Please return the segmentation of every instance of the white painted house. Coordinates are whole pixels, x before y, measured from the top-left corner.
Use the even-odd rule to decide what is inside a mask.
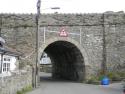
[[[44,52],[41,58],[40,63],[41,64],[51,64],[51,61],[47,54]]]
[[[10,76],[11,74],[11,72],[16,71],[14,70],[18,69],[18,65],[19,65],[17,61],[18,61],[19,53],[15,51],[14,50],[9,48],[5,46],[4,47],[5,41],[4,39],[0,37],[0,76]]]

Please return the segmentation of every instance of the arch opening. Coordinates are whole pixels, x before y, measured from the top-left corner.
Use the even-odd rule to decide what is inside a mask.
[[[50,57],[52,65],[52,78],[55,79],[71,80],[72,81],[83,81],[85,78],[85,68],[84,59],[80,51],[77,47],[77,46],[69,42],[65,41],[56,41],[52,43],[47,46],[44,50],[45,54],[46,52],[49,57]]]

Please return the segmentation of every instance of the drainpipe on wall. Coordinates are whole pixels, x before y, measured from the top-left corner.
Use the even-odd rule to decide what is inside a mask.
[[[103,19],[102,25],[103,31],[102,35],[103,33],[102,38],[103,45],[102,43],[103,48],[102,55],[102,62],[101,67],[102,71],[101,71],[103,75],[106,75],[107,68],[106,61],[106,41],[105,36],[106,38],[105,25],[105,16],[103,12],[102,17],[102,21]]]
[[[0,69],[0,73],[2,73],[2,65],[3,59],[2,61],[3,56],[1,52],[1,62]],[[1,38],[1,34],[2,22],[2,17],[0,17],[0,36]]]

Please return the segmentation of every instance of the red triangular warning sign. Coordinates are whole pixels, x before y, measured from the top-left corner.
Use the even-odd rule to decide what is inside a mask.
[[[62,28],[60,31],[59,36],[62,37],[67,37],[68,35],[68,34],[65,30],[65,28]]]

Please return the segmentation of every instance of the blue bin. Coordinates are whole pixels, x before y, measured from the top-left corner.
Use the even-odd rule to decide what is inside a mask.
[[[101,79],[101,84],[104,85],[109,85],[110,82],[108,77],[104,76],[102,80]]]

